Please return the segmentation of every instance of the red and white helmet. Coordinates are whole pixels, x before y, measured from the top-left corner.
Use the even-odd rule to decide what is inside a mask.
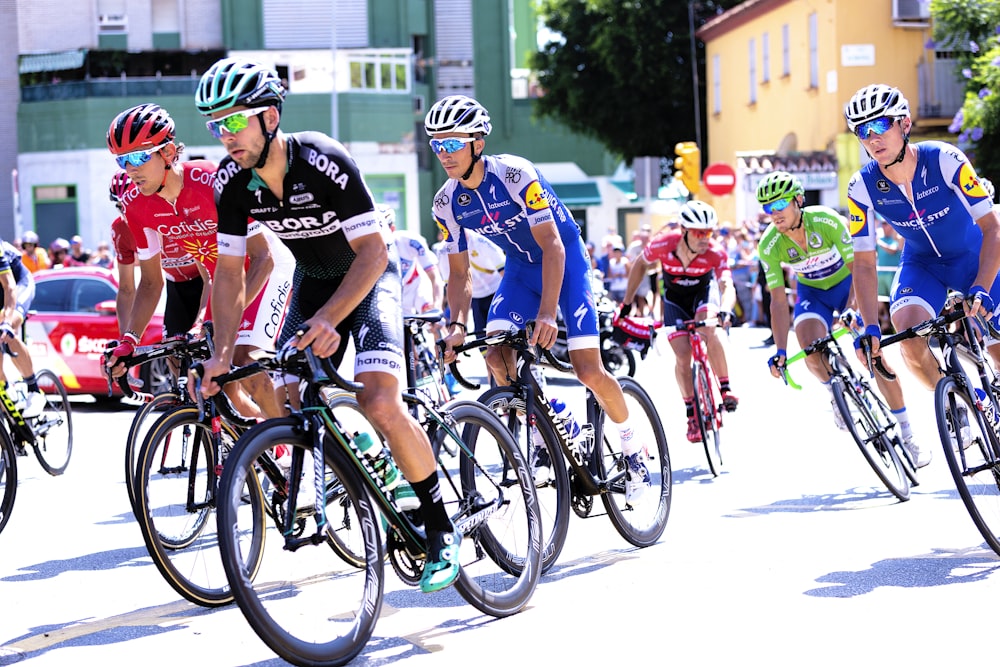
[[[133,107],[122,112],[112,121],[107,134],[107,143],[110,151],[117,156],[141,150],[149,150],[173,141],[175,137],[175,124],[169,114],[159,105],[149,103]]]

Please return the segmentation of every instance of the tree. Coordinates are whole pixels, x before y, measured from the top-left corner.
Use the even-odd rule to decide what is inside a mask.
[[[959,55],[955,75],[965,82],[965,101],[948,129],[958,134],[957,143],[975,164],[978,173],[996,182],[1000,175],[1000,2],[996,0],[932,0],[931,10],[934,26],[932,47],[954,49]]]
[[[649,155],[672,156],[675,144],[695,138],[694,98],[689,21],[689,3],[677,0],[540,0],[539,13],[546,26],[558,35],[532,57],[531,63],[544,94],[537,100],[536,113],[543,117],[552,117],[576,132],[601,142],[609,151],[631,162],[635,157]],[[738,5],[741,0],[693,1],[696,28],[728,7]],[[696,51],[700,70],[698,95],[704,100],[704,44],[697,42]]]

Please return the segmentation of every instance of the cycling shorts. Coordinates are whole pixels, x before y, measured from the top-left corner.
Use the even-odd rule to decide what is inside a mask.
[[[181,282],[173,281],[166,281],[166,300],[163,323],[164,327],[164,337],[168,338],[178,335],[182,335],[190,331],[198,314],[204,283],[200,276],[193,279]]]
[[[31,272],[24,267],[19,276],[15,274],[16,284],[15,288],[16,294],[16,302],[15,309],[21,316],[22,322],[26,320],[35,295],[35,283]],[[4,307],[4,295],[2,290],[0,290],[0,308]]]
[[[695,319],[696,313],[707,313],[711,315],[717,314],[721,307],[721,296],[717,280],[710,280],[699,290],[692,293],[682,295],[672,294],[668,291],[664,294],[663,299],[664,324],[671,326],[679,320],[683,321]],[[687,334],[678,331],[682,336]]]
[[[566,251],[566,259],[562,286],[559,297],[559,304],[567,329],[567,345],[569,350],[599,347],[598,321],[592,287],[591,266],[582,240],[578,236],[574,239],[562,238]],[[508,257],[503,277],[491,304],[486,329],[490,331],[517,330],[524,328],[527,322],[537,317],[541,295],[543,265],[518,262]]]
[[[890,315],[906,305],[920,305],[928,314],[928,318],[936,317],[945,304],[949,289],[954,289],[966,294],[973,285],[979,266],[979,255],[974,253],[969,253],[964,256],[945,261],[935,256],[911,255],[900,266],[894,290],[891,295]],[[1000,304],[1000,279],[995,279],[989,288],[990,294],[995,304]],[[996,311],[990,319],[995,327],[998,323],[998,316]]]
[[[793,327],[802,321],[810,318],[819,319],[825,322],[828,329],[832,329],[834,318],[834,313],[840,313],[845,309],[850,293],[852,282],[852,276],[848,275],[839,283],[828,289],[821,289],[799,283],[797,288],[798,294],[797,302],[793,311]]]

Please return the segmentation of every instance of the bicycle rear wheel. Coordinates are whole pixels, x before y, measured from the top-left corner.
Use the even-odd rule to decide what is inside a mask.
[[[534,480],[542,522],[542,557],[541,570],[543,574],[554,566],[564,546],[568,531],[572,499],[570,479],[558,436],[548,420],[540,415],[538,404],[532,406],[532,418],[526,420],[524,401],[510,387],[495,387],[482,394],[478,401],[499,417],[510,432],[528,466]],[[544,447],[536,446],[534,434],[529,426],[533,421]],[[544,469],[545,456],[549,465],[546,477],[536,473]]]
[[[1000,452],[996,438],[964,388],[958,386],[952,377],[947,376],[938,381],[935,391],[935,407],[939,432],[946,459],[957,489],[975,525],[991,549],[1000,555]],[[959,417],[959,410],[964,407],[965,417]],[[969,427],[967,432],[962,426],[967,419]]]
[[[35,373],[40,388],[44,391],[45,403],[43,411],[39,416],[26,420],[35,437],[33,449],[40,464],[45,471],[53,476],[60,475],[66,470],[71,456],[73,440],[72,419],[72,411],[66,389],[54,372],[43,368]]]
[[[493,413],[481,404],[469,401],[452,402],[444,409],[445,423],[454,423],[453,429],[436,431],[437,456],[444,479],[440,485],[446,506],[454,522],[464,532],[460,552],[461,571],[455,585],[461,596],[479,611],[495,617],[504,617],[519,612],[530,600],[540,575],[542,525],[534,483],[523,456],[510,433]]]
[[[10,516],[14,503],[17,487],[17,469],[15,448],[5,428],[0,427],[0,533],[3,530]]]
[[[297,502],[308,507],[314,506],[313,446],[311,433],[305,433],[300,418],[288,417],[269,420],[247,431],[228,457],[219,486],[218,520],[223,563],[239,607],[258,636],[282,658],[297,665],[343,665],[359,654],[371,637],[382,606],[384,578],[384,556],[377,528],[378,517],[359,474],[339,453],[339,446],[328,434],[325,473],[340,480],[350,501],[353,523],[363,527],[365,566],[358,568],[348,564],[329,548],[322,534],[317,541],[300,543],[296,548],[286,548],[286,538],[276,529],[268,529],[269,536],[257,576],[245,566],[254,554],[246,552],[248,544],[237,536],[260,527],[246,523],[249,518],[243,510],[243,489],[257,477],[257,460],[280,444],[304,452],[304,477]],[[308,536],[316,528],[312,520],[289,538]]]
[[[699,425],[704,449],[708,462],[709,469],[713,476],[718,476],[722,468],[721,445],[718,414],[718,405],[714,402],[713,387],[708,374],[708,370],[703,363],[695,361],[692,365],[692,380],[694,391],[694,405],[695,415]]]
[[[125,454],[125,481],[131,507],[135,508],[135,476],[139,451],[147,433],[163,411],[181,404],[184,400],[177,393],[169,392],[156,395],[150,402],[145,404],[138,410],[133,418],[126,441]]]
[[[646,547],[657,542],[665,529],[670,512],[672,492],[672,471],[665,433],[656,408],[651,398],[636,380],[621,376],[618,381],[622,388],[635,438],[647,449],[647,467],[651,480],[651,487],[635,505],[627,503],[625,493],[625,467],[617,429],[604,427],[602,442],[596,444],[602,448],[597,454],[598,465],[608,487],[608,492],[600,495],[610,520],[622,537],[635,546]]]
[[[219,555],[216,523],[210,520],[216,505],[216,473],[219,455],[224,456],[236,441],[236,434],[227,427],[222,430],[221,453],[213,444],[210,424],[199,420],[197,405],[179,406],[163,415],[149,432],[140,450],[136,481],[136,507],[140,528],[149,553],[161,574],[180,595],[196,604],[209,607],[227,604],[232,601],[232,593]],[[253,477],[242,490],[240,511],[246,515],[245,524],[257,526],[256,530],[246,529],[238,538],[247,543],[244,550],[249,559],[243,566],[254,572],[260,562],[265,519],[264,500],[258,477]]]
[[[880,422],[872,408],[873,393],[866,385],[862,385],[861,393],[852,385],[846,384],[841,376],[834,376],[832,382],[834,400],[843,417],[848,429],[869,465],[889,491],[901,501],[908,501],[910,489],[908,476],[888,433],[889,424]]]

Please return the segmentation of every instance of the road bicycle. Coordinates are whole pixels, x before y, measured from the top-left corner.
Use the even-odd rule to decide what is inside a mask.
[[[1000,441],[995,420],[1000,397],[1000,385],[995,372],[984,356],[973,319],[967,317],[961,305],[952,305],[942,314],[881,340],[882,348],[910,338],[923,337],[937,362],[942,376],[935,387],[934,406],[938,429],[946,460],[960,496],[975,525],[991,549],[1000,555]],[[957,331],[952,331],[950,325],[959,322]],[[971,369],[961,362],[964,356]]]
[[[672,473],[665,434],[653,401],[637,381],[628,377],[616,377],[622,389],[636,437],[647,449],[651,487],[636,505],[628,503],[625,496],[626,466],[617,430],[606,423],[604,410],[588,388],[585,393],[585,421],[581,419],[581,435],[576,439],[571,438],[532,372],[532,366],[539,360],[534,348],[528,344],[530,334],[524,330],[502,332],[472,339],[454,348],[457,353],[488,346],[506,346],[514,349],[518,357],[517,367],[507,375],[508,385],[495,387],[483,393],[478,400],[503,420],[526,459],[534,466],[547,464],[549,470],[547,480],[535,479],[543,521],[542,572],[546,572],[554,566],[565,544],[571,508],[581,518],[592,516],[595,495],[600,497],[610,521],[625,540],[638,547],[650,546],[658,541],[666,526],[671,504]],[[564,372],[572,372],[572,366],[562,363],[544,349],[540,356],[546,363]],[[461,376],[458,364],[452,363],[452,372],[462,385],[474,390],[480,387]]]
[[[242,435],[223,465],[218,501],[218,530],[223,565],[240,609],[260,638],[281,657],[297,665],[343,665],[355,657],[370,639],[383,602],[385,554],[402,582],[416,586],[421,578],[427,549],[420,511],[401,509],[394,491],[387,487],[371,458],[363,453],[337,414],[322,398],[326,389],[356,392],[362,387],[341,377],[329,361],[316,358],[309,347],[302,352],[288,345],[271,358],[259,361],[262,369],[298,376],[302,381],[302,405],[289,416],[260,423]],[[528,603],[539,578],[541,528],[537,499],[528,468],[509,432],[489,410],[472,401],[452,401],[439,408],[420,393],[404,392],[404,401],[417,412],[437,458],[444,503],[462,537],[459,547],[461,570],[454,587],[464,599],[485,614],[501,617],[518,612]],[[297,516],[301,508],[308,508],[308,521],[266,531],[273,537],[263,548],[259,568],[251,569],[254,545],[264,541],[246,538],[261,529],[243,509],[250,490],[264,474],[275,488],[285,484],[286,477],[259,463],[261,456],[281,445],[292,448],[287,481],[287,516]],[[360,538],[359,550],[364,556],[360,568],[332,555],[332,549],[314,547],[326,543],[331,527],[329,506],[321,500],[326,482],[335,477],[347,496],[337,512],[347,512]],[[386,524],[385,548],[379,530],[379,513]]]
[[[706,343],[699,330],[705,327],[716,327],[721,325],[718,317],[711,317],[701,320],[677,320],[673,326],[660,327],[654,330],[656,335],[674,333],[687,335],[691,351],[691,372],[693,391],[693,406],[710,472],[714,476],[718,476],[722,469],[721,437],[720,430],[723,425],[723,414],[728,411],[722,395],[720,382],[710,363]]]
[[[781,370],[785,383],[796,389],[802,389],[789,374],[788,366],[812,354],[820,354],[829,373],[835,408],[839,411],[847,428],[869,465],[889,491],[902,502],[909,499],[911,484],[917,484],[915,463],[904,446],[898,425],[889,408],[863,375],[855,371],[845,356],[838,342],[839,337],[853,333],[848,313],[844,326],[815,341],[787,359]],[[893,377],[883,365],[876,369],[888,378]]]
[[[5,527],[13,508],[18,482],[17,457],[27,456],[28,447],[32,449],[41,467],[50,475],[57,476],[64,473],[71,457],[73,440],[72,411],[66,389],[57,375],[49,369],[41,369],[34,373],[39,387],[44,393],[45,403],[42,413],[35,417],[25,417],[15,399],[16,395],[27,395],[23,381],[15,381],[5,388],[0,385],[0,416],[5,424],[0,430],[0,532]],[[3,353],[14,354],[3,344]]]

